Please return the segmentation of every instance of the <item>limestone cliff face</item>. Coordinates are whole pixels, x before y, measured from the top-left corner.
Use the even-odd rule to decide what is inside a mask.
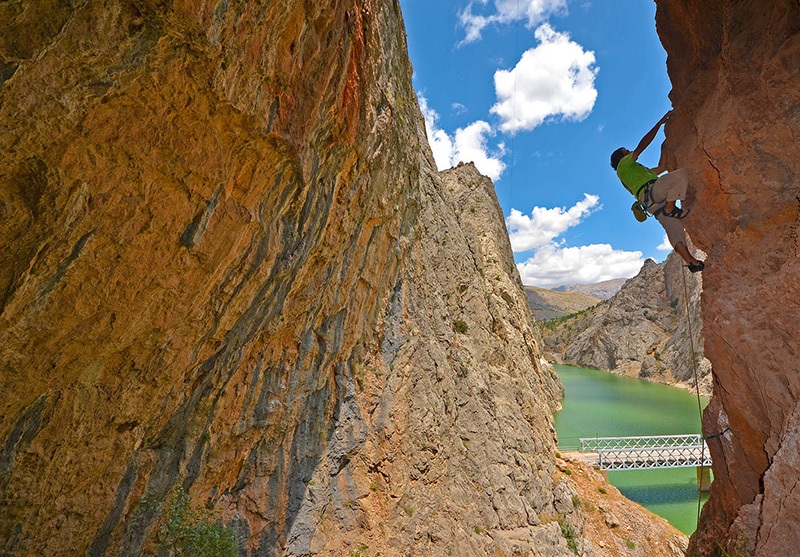
[[[558,360],[567,363],[670,384],[678,383],[694,389],[694,374],[696,365],[702,393],[710,396],[710,364],[703,355],[702,321],[700,313],[701,277],[684,270],[682,260],[673,251],[664,263],[658,264],[648,258],[637,276],[626,281],[618,293],[606,302],[570,318],[542,324],[541,328],[546,353]],[[688,315],[686,300],[688,294]]]
[[[555,516],[565,512],[578,533],[584,529],[581,511],[573,505],[574,487],[554,465],[554,431],[551,418],[562,389],[551,369],[543,369],[533,331],[533,322],[514,262],[501,211],[491,181],[469,164],[437,175],[431,155],[425,155],[419,188],[423,201],[408,260],[385,308],[381,343],[355,374],[354,404],[364,418],[362,436],[344,470],[319,470],[320,481],[338,472],[338,479],[325,490],[309,490],[299,520],[311,526],[324,514],[316,535],[289,546],[290,554],[322,551],[331,555],[346,554],[352,540],[388,555],[462,555],[570,555]],[[352,534],[342,537],[342,520]]]
[[[689,201],[695,209],[685,222],[693,240],[709,254],[704,275],[703,311],[706,355],[713,364],[714,396],[704,417],[705,434],[726,433],[709,441],[713,458],[715,479],[689,554],[716,555],[718,543],[729,551],[764,556],[795,554],[800,546],[800,465],[797,458],[800,447],[800,256],[800,178],[800,3],[784,0],[776,2],[657,0],[657,28],[667,52],[675,114],[666,127],[666,147],[673,165],[690,169],[693,191]]]
[[[561,391],[556,377],[541,365],[528,309],[491,182],[468,165],[440,176],[435,171],[412,85],[398,2],[391,1],[188,2],[4,3],[0,6],[0,246],[0,548],[17,555],[133,555],[155,550],[153,530],[160,502],[179,484],[235,531],[241,555],[344,555],[365,545],[384,554],[571,555],[560,524],[569,523],[580,542],[584,521],[568,476],[555,466],[552,414]]]
[[[220,510],[253,553],[272,555],[285,543],[312,475],[323,460],[335,471],[346,466],[356,445],[363,442],[363,412],[351,394],[355,371],[374,348],[388,300],[400,280],[420,208],[420,120],[397,3],[345,0],[329,2],[154,2],[65,3],[7,2],[0,5],[2,82],[0,94],[0,246],[0,440],[0,538],[3,550],[22,555],[137,555],[143,550],[155,517],[155,506],[175,484],[187,485],[195,499]]]

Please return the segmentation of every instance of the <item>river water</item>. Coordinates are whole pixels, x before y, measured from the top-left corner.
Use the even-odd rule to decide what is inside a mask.
[[[555,368],[565,388],[563,409],[554,415],[560,450],[576,450],[581,437],[601,437],[667,435],[701,433],[697,397],[685,390],[600,371],[556,364]],[[684,533],[691,534],[696,528],[698,504],[697,476],[695,467],[674,469],[609,472],[609,482],[616,487],[626,496],[666,519]],[[706,498],[708,493],[702,493],[702,503]],[[707,401],[701,400],[703,407]]]

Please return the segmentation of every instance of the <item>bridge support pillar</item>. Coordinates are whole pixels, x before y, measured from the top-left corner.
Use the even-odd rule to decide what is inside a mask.
[[[697,475],[697,480],[698,490],[702,492],[707,492],[710,490],[711,480],[711,471],[710,467],[707,466],[703,467],[696,467]]]

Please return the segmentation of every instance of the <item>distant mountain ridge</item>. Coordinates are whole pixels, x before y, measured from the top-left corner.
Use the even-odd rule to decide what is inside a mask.
[[[523,286],[530,306],[537,321],[557,318],[573,314],[601,303],[603,299],[583,292],[575,291],[555,291],[533,286]]]
[[[618,292],[622,286],[628,279],[624,278],[618,278],[591,284],[576,284],[564,285],[551,289],[553,292],[580,292],[604,300],[608,300]]]

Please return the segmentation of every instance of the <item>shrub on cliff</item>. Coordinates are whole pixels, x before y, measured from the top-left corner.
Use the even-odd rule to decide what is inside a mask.
[[[157,532],[157,540],[161,548],[170,551],[172,555],[190,557],[236,557],[238,553],[234,534],[232,530],[223,526],[219,521],[213,520],[209,513],[191,504],[190,498],[182,486],[178,486],[170,492],[158,521]]]

